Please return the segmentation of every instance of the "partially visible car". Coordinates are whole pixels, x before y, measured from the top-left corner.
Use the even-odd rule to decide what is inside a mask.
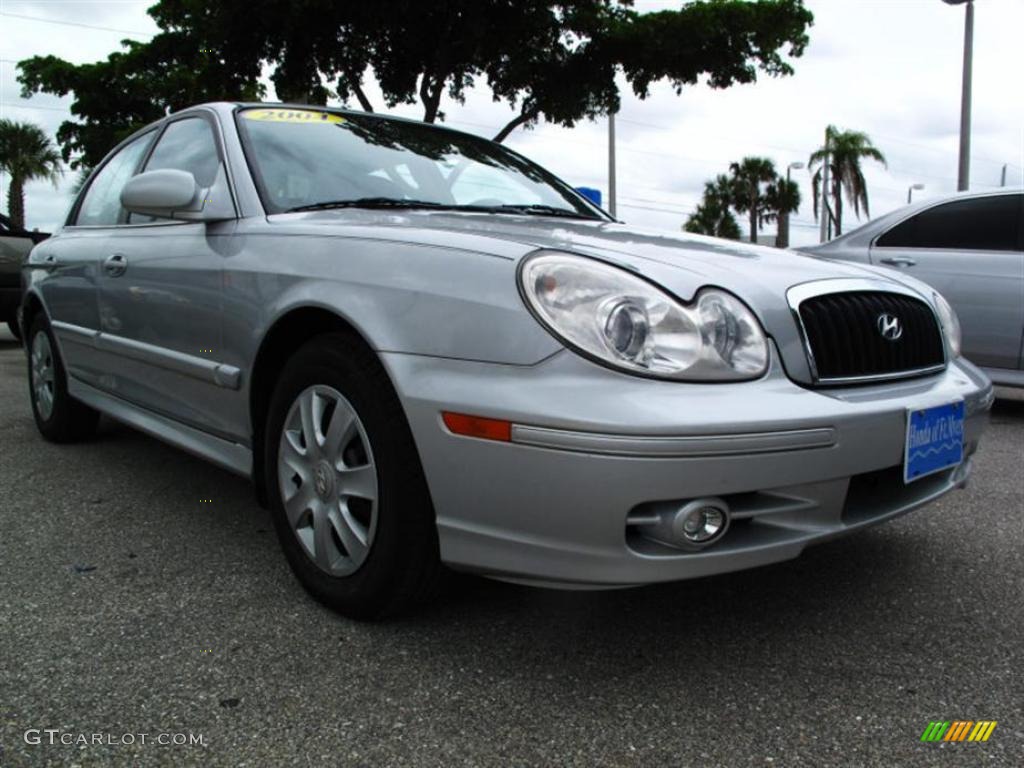
[[[21,293],[20,274],[22,265],[34,245],[46,239],[48,234],[28,231],[15,227],[7,216],[0,214],[0,322],[6,322],[12,334],[17,338],[22,338],[16,318],[16,312],[20,303]]]
[[[983,193],[960,193],[907,206],[874,220],[826,244],[798,250],[826,258],[875,264],[914,276],[938,290],[953,305],[962,325],[963,355],[982,368],[997,385],[1024,387],[1024,190],[1003,190]]]

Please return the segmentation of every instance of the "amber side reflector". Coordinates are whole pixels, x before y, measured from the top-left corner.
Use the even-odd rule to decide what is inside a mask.
[[[442,417],[445,425],[452,433],[477,438],[509,442],[511,438],[511,422],[507,421],[447,412],[442,412]]]

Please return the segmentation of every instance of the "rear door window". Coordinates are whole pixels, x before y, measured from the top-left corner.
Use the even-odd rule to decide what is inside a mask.
[[[875,247],[999,251],[1017,251],[1022,249],[1022,236],[1024,228],[1024,194],[992,196],[952,201],[928,209],[902,222],[878,238]]]

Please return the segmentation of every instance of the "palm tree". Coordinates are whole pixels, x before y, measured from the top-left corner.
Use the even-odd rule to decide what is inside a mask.
[[[739,239],[741,235],[740,228],[729,208],[734,197],[733,181],[725,175],[720,175],[714,180],[706,183],[702,201],[683,227],[685,231],[730,239]]]
[[[813,174],[814,213],[817,220],[822,178],[822,166],[827,156],[830,178],[828,194],[832,202],[831,214],[835,222],[837,236],[842,234],[843,192],[858,218],[862,207],[866,216],[870,218],[867,186],[861,168],[861,160],[865,158],[874,160],[886,166],[886,158],[874,145],[866,133],[857,131],[841,131],[831,124],[826,131],[826,143],[809,157],[809,169]]]
[[[0,118],[0,169],[10,175],[8,194],[8,213],[12,223],[19,228],[24,228],[24,186],[26,182],[37,179],[48,179],[56,186],[61,176],[60,156],[43,130],[31,123],[22,123]]]
[[[760,157],[746,157],[739,163],[731,163],[730,168],[734,190],[733,207],[748,214],[750,226],[750,242],[757,243],[758,224],[763,220],[766,212],[765,185],[774,182],[778,177],[771,159]]]
[[[763,221],[778,219],[778,234],[776,244],[778,248],[787,248],[789,244],[789,215],[799,209],[801,198],[798,183],[786,179],[780,178],[768,185],[765,195],[769,209]]]

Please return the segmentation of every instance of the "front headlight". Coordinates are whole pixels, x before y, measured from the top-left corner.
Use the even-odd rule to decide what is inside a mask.
[[[689,306],[683,304],[655,286],[625,270],[588,258],[560,252],[541,252],[526,259],[519,272],[521,291],[534,314],[557,338],[581,353],[620,370],[667,379],[723,381],[757,378],[767,370],[769,354],[766,337],[753,313],[733,295],[717,289],[703,289]]]
[[[961,353],[961,327],[957,316],[952,307],[944,297],[937,292],[933,292],[934,302],[946,341],[950,359],[959,357]]]

